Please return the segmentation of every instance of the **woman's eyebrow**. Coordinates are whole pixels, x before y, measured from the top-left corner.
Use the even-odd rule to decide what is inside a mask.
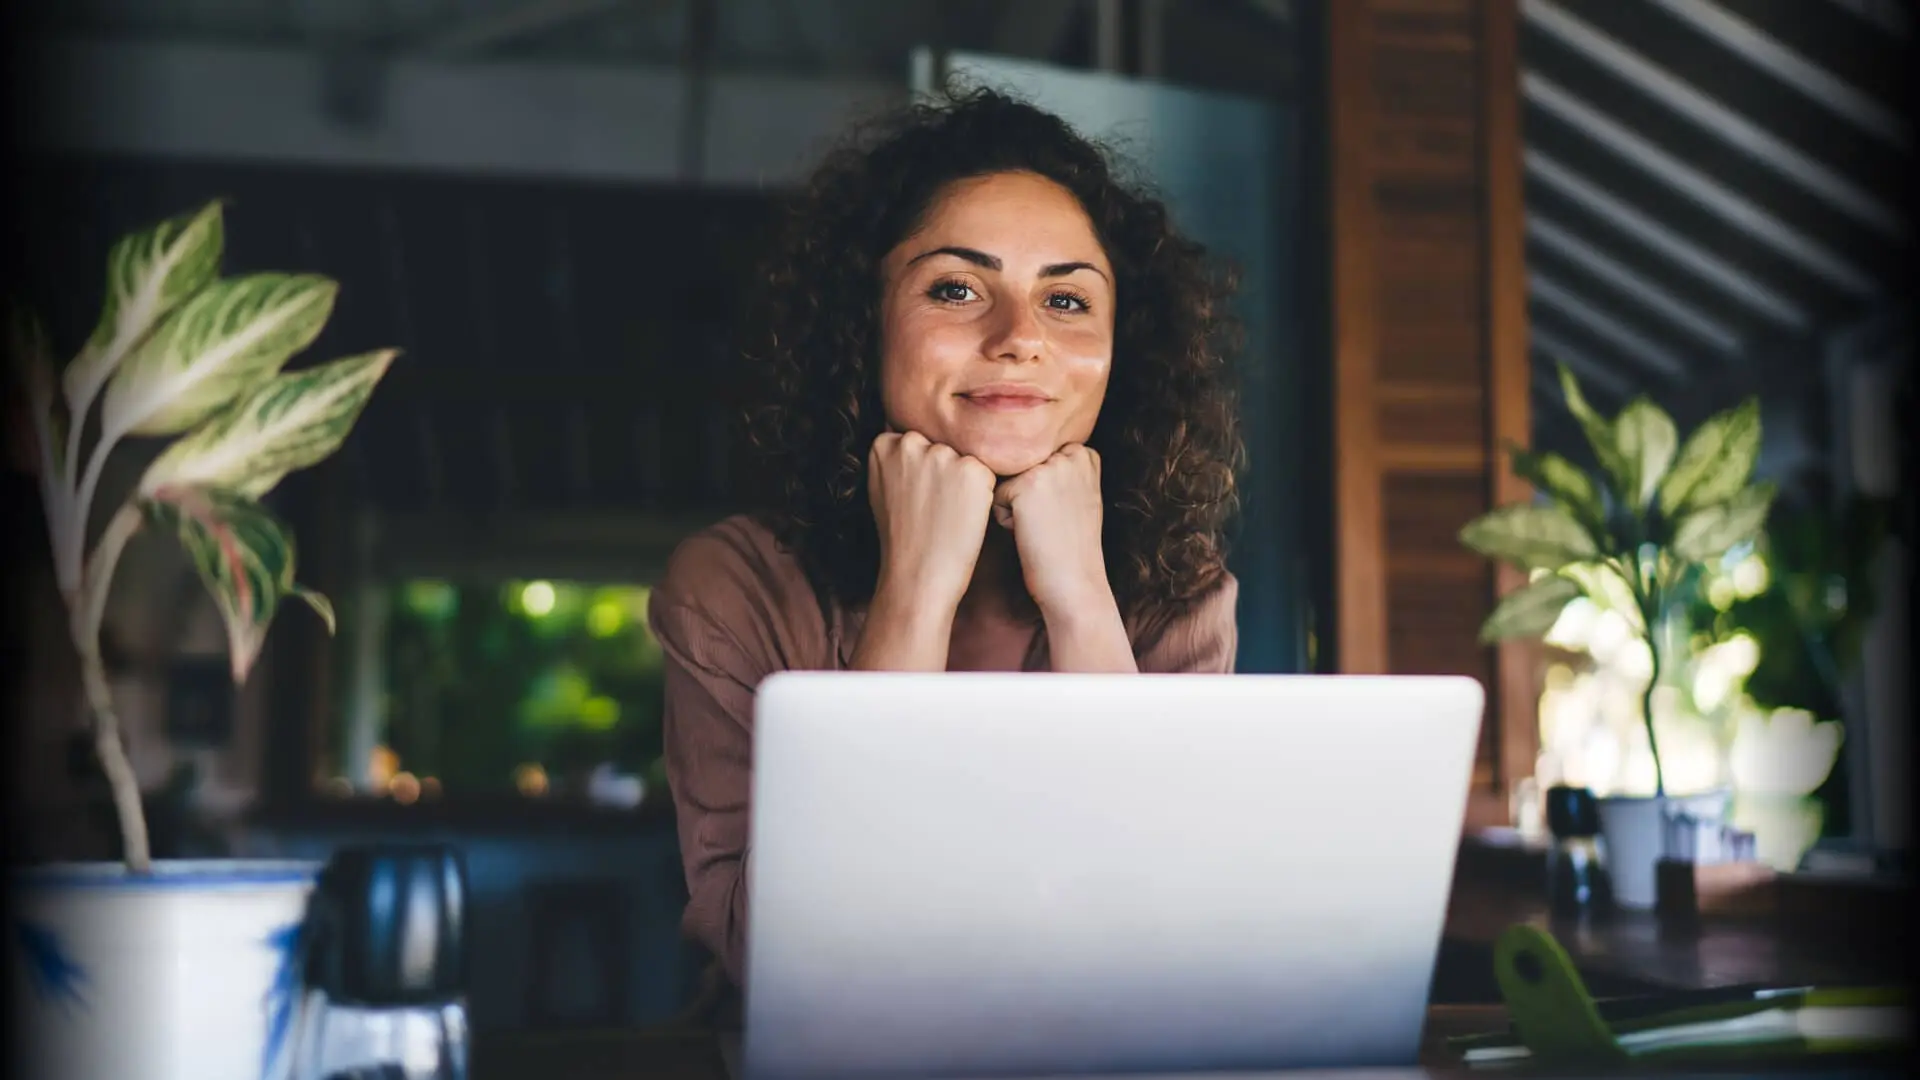
[[[996,272],[1004,268],[1003,262],[997,257],[978,250],[961,246],[942,246],[919,254],[909,261],[908,266],[938,255],[949,255]],[[1048,278],[1065,276],[1080,270],[1089,270],[1105,278],[1109,276],[1097,266],[1087,261],[1071,261],[1044,266],[1039,276]]]
[[[909,261],[908,266],[939,255],[950,255],[990,270],[999,271],[1003,269],[1003,262],[998,258],[975,249],[958,246],[942,246],[921,253]]]

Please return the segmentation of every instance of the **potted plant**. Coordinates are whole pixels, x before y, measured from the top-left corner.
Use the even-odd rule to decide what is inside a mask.
[[[1655,866],[1663,850],[1665,822],[1677,807],[1700,817],[1724,812],[1724,792],[1675,800],[1668,796],[1654,714],[1654,697],[1693,583],[1707,565],[1760,534],[1775,496],[1775,484],[1752,479],[1762,439],[1758,399],[1751,398],[1702,422],[1683,443],[1671,417],[1647,397],[1636,398],[1610,420],[1591,408],[1571,372],[1558,367],[1566,402],[1594,455],[1595,467],[1587,470],[1557,454],[1510,446],[1511,468],[1534,487],[1540,499],[1497,508],[1462,527],[1460,542],[1482,555],[1529,573],[1529,583],[1505,596],[1481,626],[1482,642],[1545,636],[1568,603],[1582,596],[1622,614],[1653,660],[1639,711],[1654,763],[1655,787],[1651,797],[1609,796],[1599,801],[1616,901],[1631,907],[1653,907]]]
[[[316,864],[233,860],[156,863],[150,856],[140,791],[125,749],[101,651],[101,625],[116,567],[129,541],[145,528],[176,536],[211,593],[224,621],[235,685],[245,683],[276,613],[289,601],[301,601],[333,628],[329,602],[297,582],[294,538],[261,500],[286,474],[324,460],[342,444],[396,353],[386,349],[292,371],[282,369],[317,337],[332,313],[337,283],[312,274],[262,273],[222,278],[224,209],[218,201],[123,237],[110,251],[105,302],[96,328],[65,369],[57,368],[44,335],[25,314],[14,317],[8,352],[31,407],[38,477],[57,580],[78,659],[98,759],[112,790],[124,855],[121,863],[42,866],[15,874],[9,882],[16,1023],[31,1048],[29,1074],[55,1080],[143,1077],[159,1080],[237,1080],[288,1075],[288,1035],[301,997],[297,953],[305,905],[319,868]],[[108,455],[132,439],[170,439],[133,486],[100,520],[93,513]]]

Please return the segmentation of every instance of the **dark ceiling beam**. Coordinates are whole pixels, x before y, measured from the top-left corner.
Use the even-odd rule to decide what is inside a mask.
[[[1909,9],[1912,0],[1828,0],[1835,6],[1864,21],[1897,40],[1905,41],[1912,34],[1912,19]]]
[[[1721,321],[1703,313],[1693,306],[1652,285],[1646,277],[1635,272],[1542,213],[1529,213],[1526,225],[1527,238],[1537,246],[1576,266],[1657,315],[1692,338],[1725,357],[1736,353],[1743,342],[1740,335]]]
[[[1532,302],[1550,309],[1596,338],[1603,340],[1650,371],[1671,380],[1684,380],[1696,366],[1660,342],[1634,328],[1615,312],[1607,309],[1535,267],[1529,273],[1529,297]]]
[[[1528,24],[1582,55],[1695,126],[1700,132],[1727,144],[1838,211],[1897,241],[1905,237],[1908,225],[1902,213],[1823,162],[1799,150],[1758,123],[1699,90],[1600,29],[1584,21],[1555,0],[1523,0],[1522,13]]]
[[[1709,0],[1649,0],[1654,4],[1739,58],[1826,109],[1829,113],[1895,148],[1906,151],[1912,144],[1910,125],[1897,112],[1796,51],[1773,36]]]
[[[1798,331],[1812,326],[1812,314],[1798,301],[1764,283],[1727,260],[1675,234],[1670,224],[1661,222],[1596,185],[1548,154],[1530,149],[1523,153],[1528,181],[1547,186],[1711,286],[1760,317],[1783,328]]]
[[[993,32],[991,51],[1005,55],[1027,58],[1047,58],[1052,55],[1077,12],[1083,6],[1083,0],[1006,0]]]
[[[535,33],[540,33],[565,24],[606,14],[630,4],[635,0],[531,0],[505,9],[478,15],[448,27],[423,40],[417,48],[421,54],[442,59],[473,56]]]
[[[1610,154],[1845,293],[1861,297],[1877,295],[1882,287],[1873,276],[1823,242],[1790,225],[1748,197],[1655,144],[1612,117],[1606,111],[1582,100],[1534,69],[1523,73],[1523,93],[1529,103],[1547,112]]]
[[[1138,7],[1138,72],[1142,78],[1159,79],[1164,76],[1166,68],[1165,40],[1170,0],[1140,0]]]

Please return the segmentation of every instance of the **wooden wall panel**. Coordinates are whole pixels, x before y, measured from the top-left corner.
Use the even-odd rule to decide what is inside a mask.
[[[1331,159],[1334,171],[1336,277],[1354,278],[1335,294],[1337,446],[1347,461],[1339,493],[1342,670],[1465,674],[1486,685],[1490,701],[1469,820],[1480,825],[1505,819],[1509,785],[1531,772],[1537,747],[1537,692],[1530,652],[1522,647],[1485,648],[1477,643],[1477,629],[1502,592],[1520,583],[1459,547],[1458,529],[1476,515],[1526,493],[1504,474],[1503,441],[1527,442],[1527,371],[1518,139],[1517,0],[1336,0],[1328,5]]]
[[[1379,231],[1372,184],[1375,136],[1373,18],[1365,2],[1334,2],[1326,5],[1327,197],[1331,254],[1330,281],[1334,413],[1333,496],[1335,507],[1335,654],[1342,672],[1381,673],[1388,671],[1386,556],[1382,535],[1379,448],[1375,414],[1377,347],[1381,327],[1375,266]]]
[[[1478,4],[1481,78],[1482,174],[1487,212],[1486,247],[1489,448],[1499,457],[1507,444],[1528,445],[1531,441],[1531,361],[1528,346],[1518,47],[1518,0],[1483,0]],[[1538,703],[1540,692],[1541,648],[1531,643],[1511,642],[1495,650],[1497,700],[1501,703],[1499,745],[1494,765],[1505,786],[1532,775],[1539,751]],[[1498,462],[1490,474],[1491,504],[1503,505],[1531,498],[1531,487]],[[1527,583],[1521,571],[1502,565],[1494,573],[1496,597],[1515,590]],[[1503,801],[1499,816],[1509,816]]]

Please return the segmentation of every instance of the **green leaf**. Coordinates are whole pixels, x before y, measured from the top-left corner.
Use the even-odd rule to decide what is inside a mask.
[[[1703,563],[1719,557],[1733,547],[1757,536],[1764,525],[1776,491],[1775,485],[1770,480],[1745,488],[1726,501],[1699,508],[1681,518],[1676,525],[1671,550],[1676,557],[1691,563]]]
[[[213,488],[167,487],[142,498],[139,506],[150,523],[175,531],[221,611],[228,636],[234,683],[243,683],[259,655],[269,627],[283,599],[292,595],[307,601],[333,627],[331,608],[295,582],[295,548],[289,530],[262,504],[238,492]]]
[[[1579,585],[1555,573],[1536,579],[1506,595],[1487,618],[1480,629],[1479,640],[1483,645],[1518,638],[1540,638],[1550,631],[1567,604],[1582,594]]]
[[[180,433],[201,422],[281,369],[291,356],[311,343],[329,319],[338,285],[322,276],[269,273],[224,280],[210,285],[188,300],[127,359],[108,385],[102,409],[102,438],[112,440],[127,434],[164,435]]]
[[[74,415],[84,415],[103,384],[112,376],[126,356],[168,312],[215,279],[224,247],[223,207],[217,200],[192,213],[181,215],[121,238],[109,252],[105,300],[96,330],[63,375],[67,404]]]
[[[1643,396],[1634,399],[1621,413],[1614,423],[1616,446],[1627,472],[1622,489],[1635,513],[1642,512],[1652,504],[1661,481],[1673,461],[1679,440],[1676,427],[1670,416],[1649,398]]]
[[[1586,472],[1561,455],[1551,452],[1537,452],[1509,443],[1513,472],[1535,488],[1555,500],[1593,533],[1596,541],[1600,541],[1605,518],[1605,509],[1600,491]]]
[[[1692,509],[1726,501],[1746,485],[1756,463],[1761,445],[1762,428],[1758,398],[1751,398],[1741,404],[1707,419],[1687,440],[1659,489],[1658,502],[1663,515],[1674,518]]]
[[[1521,504],[1496,509],[1470,522],[1461,530],[1460,539],[1467,547],[1489,558],[1510,563],[1525,569],[1557,569],[1569,563],[1589,560],[1599,555],[1593,537],[1568,512],[1561,508]]]
[[[336,632],[337,622],[334,610],[329,600],[322,593],[303,587],[297,587],[289,594],[306,603],[323,621],[330,636]]]
[[[1604,610],[1610,610],[1624,618],[1635,633],[1639,633],[1645,622],[1630,584],[1613,565],[1601,562],[1590,562],[1570,565],[1561,569],[1558,574],[1576,583],[1583,594]]]
[[[173,444],[151,464],[138,486],[143,495],[167,486],[217,487],[259,499],[290,472],[313,465],[335,452],[349,433],[396,354],[394,350],[383,350],[274,376],[251,391],[245,398]]]
[[[1557,364],[1558,371],[1565,400],[1569,411],[1580,425],[1601,469],[1622,502],[1627,502],[1635,486],[1635,478],[1619,452],[1618,443],[1612,424],[1597,413],[1586,400],[1572,372],[1563,364]]]

